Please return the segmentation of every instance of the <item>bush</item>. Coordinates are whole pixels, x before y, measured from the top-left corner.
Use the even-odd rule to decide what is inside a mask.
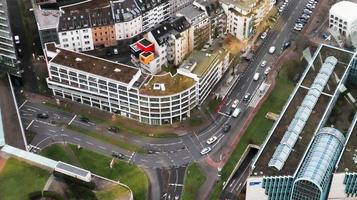
[[[97,200],[95,193],[91,190],[86,187],[78,185],[73,184],[69,186],[69,190],[71,191],[72,196],[76,199],[94,200]]]
[[[54,171],[53,174],[54,176],[63,180],[66,184],[71,185],[73,184],[82,186],[87,188],[91,190],[94,190],[96,186],[94,182],[86,182],[73,177],[67,175],[59,172]]]
[[[37,200],[43,197],[52,198],[50,199],[57,200],[64,200],[64,198],[59,194],[53,191],[37,191],[30,193],[28,196],[30,200]]]

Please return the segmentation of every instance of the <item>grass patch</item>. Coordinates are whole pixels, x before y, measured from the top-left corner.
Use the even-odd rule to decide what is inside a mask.
[[[294,88],[294,83],[288,78],[291,77],[291,73],[295,74],[299,71],[302,71],[301,66],[306,66],[301,63],[294,61],[289,61],[283,65],[282,69],[278,75],[276,85],[273,91],[254,118],[238,144],[232,153],[231,157],[229,159],[226,163],[222,170],[222,176],[220,181],[218,181],[213,190],[210,199],[213,200],[218,198],[223,187],[223,181],[226,181],[228,179],[236,164],[241,157],[244,151],[249,144],[255,144],[260,145],[264,140],[268,132],[271,128],[274,122],[269,120],[265,118],[266,113],[270,111],[279,114],[281,111],[287,100]]]
[[[222,99],[220,98],[213,98],[215,99],[211,99],[208,103],[207,109],[209,113],[215,113],[218,106]]]
[[[0,199],[5,200],[13,200],[28,199],[27,195],[32,192],[42,190],[49,176],[49,172],[45,170],[32,166],[24,162],[17,160],[13,158],[8,159],[4,168],[0,174]]]
[[[55,103],[49,102],[45,102],[45,105],[49,106],[56,109],[66,112],[72,112],[70,108],[69,107],[65,107],[61,105],[59,105]]]
[[[196,127],[202,125],[203,121],[201,118],[194,117],[190,117],[192,118],[189,118],[189,123],[191,127]]]
[[[98,199],[99,200],[107,200],[120,199],[127,196],[129,192],[126,188],[119,186],[121,187],[116,186],[112,186],[112,187],[107,188],[98,192],[96,192],[96,196]]]
[[[63,147],[63,145],[59,144],[54,144],[41,150],[40,154],[45,157],[50,158],[56,161],[62,161],[67,163],[71,163],[71,159],[70,158],[65,151]]]
[[[82,128],[73,125],[69,125],[66,127],[70,130],[86,135],[97,139],[102,141],[119,147],[125,149],[129,151],[143,153],[147,152],[146,151],[146,150],[142,148],[125,141],[120,140],[116,138],[115,138],[102,134],[98,132],[92,131]]]
[[[186,172],[185,180],[184,185],[183,193],[182,198],[184,200],[192,200],[197,198],[198,192],[200,188],[200,186],[204,183],[206,178],[203,173],[201,168],[197,163],[194,163],[190,164]]]

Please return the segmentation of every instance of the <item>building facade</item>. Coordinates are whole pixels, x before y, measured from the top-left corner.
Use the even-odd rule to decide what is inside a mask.
[[[357,4],[349,1],[340,1],[332,6],[330,9],[329,14],[329,28],[345,38],[349,37],[355,32],[357,32],[357,14],[356,10],[357,8]]]
[[[13,35],[12,33],[10,24],[8,11],[7,4],[6,0],[0,0],[0,28],[1,32],[0,37],[1,41],[0,46],[0,71],[3,72],[9,73],[16,76],[21,76],[19,66],[17,62],[17,56],[13,39]]]
[[[170,15],[170,7],[169,0],[161,0],[157,1],[149,0],[138,0],[136,1],[142,13],[143,22],[142,27],[143,31],[147,31],[151,28],[160,23],[169,19]]]

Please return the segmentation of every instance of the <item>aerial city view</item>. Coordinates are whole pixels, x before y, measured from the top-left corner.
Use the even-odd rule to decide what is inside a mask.
[[[357,0],[0,0],[0,200],[313,200],[357,200]]]

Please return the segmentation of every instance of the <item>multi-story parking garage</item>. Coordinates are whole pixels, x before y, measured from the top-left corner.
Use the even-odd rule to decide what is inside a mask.
[[[213,85],[217,82],[209,83],[201,83],[208,80],[206,76],[210,77],[212,74],[209,73],[202,77],[198,77],[188,73],[180,73],[180,71],[174,75],[167,73],[162,73],[158,75],[147,74],[138,68],[110,61],[65,49],[59,48],[52,43],[46,45],[46,53],[49,76],[47,80],[49,88],[52,89],[54,95],[88,105],[145,123],[157,125],[179,121],[185,117],[189,116],[192,109],[201,103],[200,93],[205,94],[210,91],[214,87],[206,87],[200,90],[200,85],[204,85],[209,84]],[[219,73],[223,73],[227,69],[228,63],[228,53],[225,51],[220,51],[216,54],[225,56],[213,56],[206,59],[210,61],[205,63],[210,68],[220,68]],[[218,70],[210,70],[215,74]]]

